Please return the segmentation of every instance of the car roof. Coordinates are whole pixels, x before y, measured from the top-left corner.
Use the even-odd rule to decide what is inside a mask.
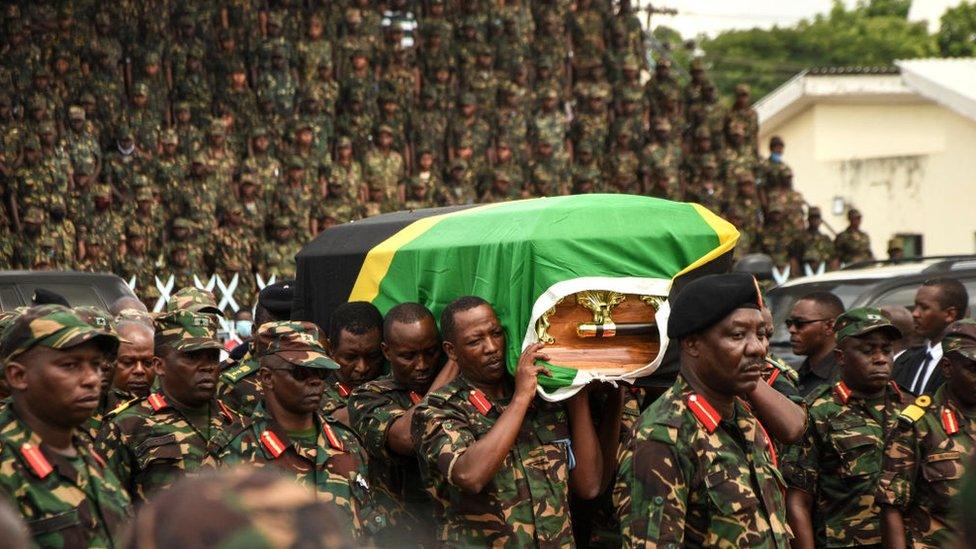
[[[868,263],[863,266],[856,265],[836,271],[815,275],[792,279],[779,286],[779,288],[784,288],[820,282],[838,282],[850,280],[876,280],[933,273],[943,273],[947,274],[966,269],[976,269],[976,256],[949,256],[925,257],[908,261],[892,262],[881,261]]]

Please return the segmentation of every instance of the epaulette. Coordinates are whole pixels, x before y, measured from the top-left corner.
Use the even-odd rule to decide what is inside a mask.
[[[147,397],[147,401],[154,411],[157,412],[166,408],[169,406],[164,397],[161,393],[152,393]]]
[[[260,365],[246,362],[241,362],[241,363],[222,372],[221,371],[220,377],[228,383],[235,383],[259,370]]]
[[[323,422],[323,430],[329,443],[332,448],[341,452],[344,452],[344,445],[341,440],[330,425],[326,422]]]
[[[265,430],[260,434],[259,439],[262,445],[271,454],[274,459],[278,457],[286,451],[286,447],[276,434],[269,430]]]
[[[53,471],[53,467],[42,453],[40,448],[29,443],[24,443],[20,448],[20,452],[26,461],[29,467],[38,478],[43,479]]]
[[[352,389],[342,382],[336,382],[335,386],[340,396],[344,398],[348,397],[352,393]]]
[[[910,425],[914,424],[924,416],[926,409],[931,403],[931,398],[927,395],[921,395],[915,399],[914,403],[909,405],[900,411],[899,414],[898,419],[903,422]]]
[[[718,426],[722,416],[710,405],[705,398],[692,392],[686,399],[686,403],[689,409],[695,417],[705,428],[709,434],[713,433]]]
[[[409,397],[412,403],[415,405],[420,403],[423,397],[417,393],[413,391],[409,391]]]
[[[105,417],[115,416],[129,407],[134,403],[140,400],[143,397],[137,397],[126,401],[120,404],[105,415]]]

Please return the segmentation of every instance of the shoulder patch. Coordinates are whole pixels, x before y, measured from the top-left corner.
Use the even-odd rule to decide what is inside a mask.
[[[220,377],[231,383],[236,383],[260,369],[254,365],[243,362],[235,366],[228,369],[221,373]]]
[[[709,434],[713,433],[718,426],[722,416],[708,403],[706,399],[692,392],[686,399],[686,403],[689,409],[695,417],[704,427]]]
[[[922,418],[926,412],[926,408],[931,404],[931,398],[926,395],[922,395],[915,399],[914,403],[909,405],[901,410],[898,417],[899,421],[908,424],[914,424]]]

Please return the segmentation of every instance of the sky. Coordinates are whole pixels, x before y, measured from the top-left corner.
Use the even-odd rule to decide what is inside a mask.
[[[685,38],[691,38],[703,33],[712,36],[724,30],[736,28],[771,27],[775,25],[790,25],[801,19],[829,11],[832,5],[832,0],[655,0],[651,2],[641,0],[641,6],[651,3],[657,7],[676,8],[679,13],[675,16],[656,15],[652,20],[652,26],[664,25],[677,29]],[[914,0],[909,18],[926,18],[939,13],[949,5],[957,4],[959,0]],[[856,4],[856,0],[844,0],[845,5],[852,6]]]

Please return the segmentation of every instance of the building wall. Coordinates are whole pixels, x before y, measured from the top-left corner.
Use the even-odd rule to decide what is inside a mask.
[[[924,254],[929,255],[976,253],[976,124],[943,107],[920,99],[919,103],[905,104],[873,102],[821,103],[814,104],[774,127],[760,128],[760,145],[766,155],[769,137],[780,135],[786,143],[785,160],[793,168],[795,186],[810,203],[822,207],[825,221],[838,232],[847,226],[845,214],[835,214],[832,207],[836,196],[862,211],[862,227],[870,236],[875,257],[885,258],[888,238],[899,233],[918,233],[923,235]]]

